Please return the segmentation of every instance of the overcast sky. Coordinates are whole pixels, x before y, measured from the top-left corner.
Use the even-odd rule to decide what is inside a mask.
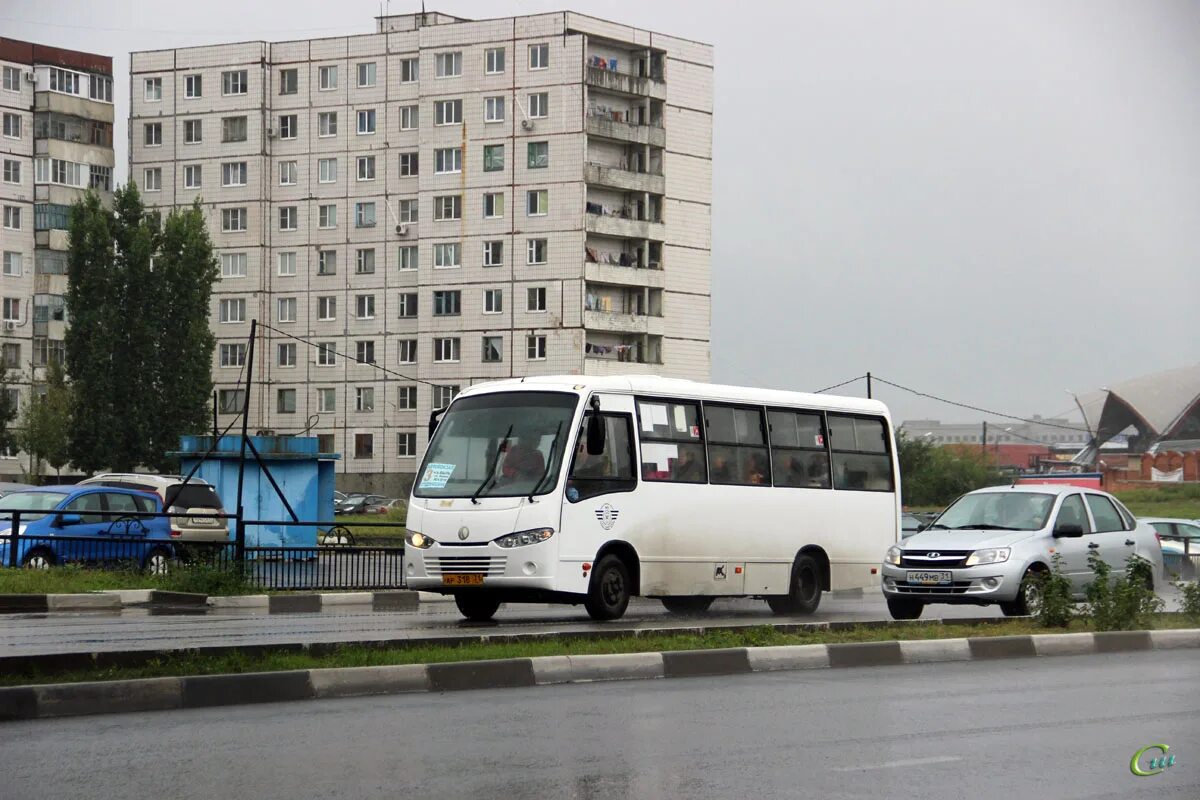
[[[1074,403],[1064,389],[1080,393],[1156,370],[1200,360],[1200,2],[1016,2],[709,2],[553,0],[430,0],[426,7],[474,19],[570,9],[716,45],[716,92],[713,233],[713,380],[809,391],[869,372],[927,393],[1016,415],[1065,413]],[[6,36],[113,55],[117,80],[118,171],[125,172],[128,51],[256,39],[271,41],[373,32],[379,0],[206,0],[202,2],[3,0],[0,29]],[[975,421],[982,415],[878,385],[896,417]],[[391,14],[419,10],[419,2],[391,2]]]

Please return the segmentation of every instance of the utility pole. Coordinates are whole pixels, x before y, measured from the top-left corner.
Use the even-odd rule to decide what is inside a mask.
[[[985,419],[982,424],[981,453],[986,457],[987,433],[987,423]]]
[[[872,398],[872,376],[869,370],[866,374],[867,396],[868,400]]]

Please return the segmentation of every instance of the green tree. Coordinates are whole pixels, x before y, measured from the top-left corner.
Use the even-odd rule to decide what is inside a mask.
[[[945,505],[963,493],[1001,482],[1002,477],[989,457],[973,449],[937,446],[921,439],[910,439],[902,435],[897,440],[903,504],[910,506]]]
[[[45,460],[58,474],[69,461],[68,449],[71,407],[71,387],[67,384],[63,366],[55,359],[48,366],[44,394],[38,397],[38,392],[33,392],[22,413],[18,442],[21,448],[32,456],[34,475],[40,475],[41,462]]]
[[[17,432],[13,428],[13,422],[17,419],[18,409],[11,395],[12,386],[9,381],[8,369],[0,364],[0,451],[6,451],[11,448],[15,450],[20,445],[17,441]]]

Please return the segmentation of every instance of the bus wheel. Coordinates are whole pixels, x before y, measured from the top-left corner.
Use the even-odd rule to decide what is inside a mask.
[[[494,595],[471,592],[469,593],[459,593],[454,596],[455,602],[461,614],[468,620],[479,622],[483,622],[491,620],[502,602]]]
[[[669,613],[684,615],[705,613],[716,598],[711,596],[685,596],[683,597],[667,597],[661,598],[664,607]]]
[[[890,615],[896,620],[914,620],[919,618],[923,611],[924,603],[918,600],[911,598],[889,598],[886,601]]]
[[[589,615],[596,620],[616,620],[624,614],[630,599],[630,577],[628,568],[620,558],[611,554],[603,557],[593,568],[588,591],[584,604]]]
[[[776,615],[811,614],[817,610],[821,600],[820,569],[815,559],[807,555],[801,555],[795,561],[792,572],[790,591],[788,595],[767,596],[767,604]]]

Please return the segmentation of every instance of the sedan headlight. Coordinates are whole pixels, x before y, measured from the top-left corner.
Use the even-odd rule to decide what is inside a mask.
[[[889,564],[899,566],[901,562],[903,551],[899,546],[894,545],[888,549],[885,558],[885,562]]]
[[[989,548],[974,551],[964,562],[967,567],[1005,562],[1010,558],[1011,548]]]
[[[554,530],[550,528],[542,528],[518,532],[501,537],[495,540],[496,545],[505,548],[512,548],[534,544],[546,541],[554,535]]]
[[[407,545],[419,549],[427,549],[436,543],[433,539],[417,531],[408,531],[406,538]]]

